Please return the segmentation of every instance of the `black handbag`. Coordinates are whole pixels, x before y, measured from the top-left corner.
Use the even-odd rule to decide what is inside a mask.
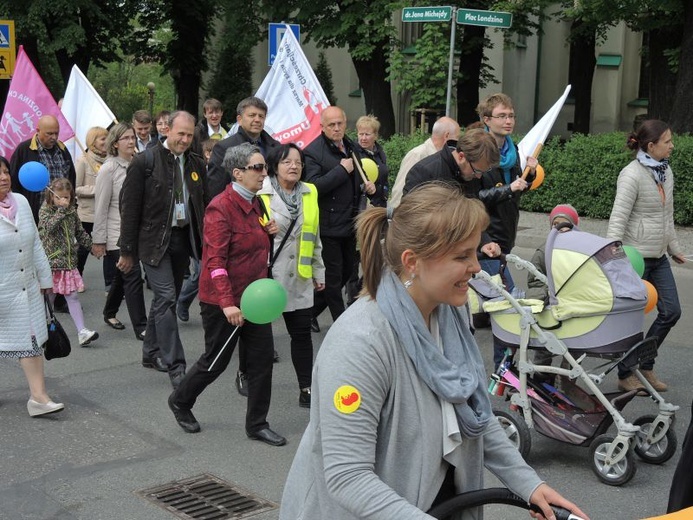
[[[53,307],[47,295],[44,295],[44,298],[48,316],[47,319],[48,339],[44,345],[44,355],[47,360],[58,358],[67,357],[71,351],[71,346],[69,338],[62,326],[55,316]]]

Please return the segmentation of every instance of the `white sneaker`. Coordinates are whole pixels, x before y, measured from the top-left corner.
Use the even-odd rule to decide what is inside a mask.
[[[90,330],[86,328],[84,328],[78,332],[78,338],[79,344],[82,348],[88,346],[92,341],[97,340],[99,336],[98,332]]]
[[[63,403],[56,403],[51,400],[44,404],[36,401],[30,398],[27,403],[27,408],[28,412],[31,417],[35,417],[54,413],[62,411],[64,407]]]

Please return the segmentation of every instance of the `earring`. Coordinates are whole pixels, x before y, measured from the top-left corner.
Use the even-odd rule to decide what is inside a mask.
[[[409,289],[413,284],[413,282],[416,276],[414,273],[412,273],[410,279],[404,282],[403,286],[404,284],[405,289]]]

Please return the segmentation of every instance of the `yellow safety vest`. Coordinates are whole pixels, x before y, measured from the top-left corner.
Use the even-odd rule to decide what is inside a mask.
[[[303,278],[312,279],[313,275],[312,263],[313,261],[313,254],[319,226],[319,211],[318,204],[317,189],[313,184],[307,183],[302,183],[311,190],[303,195],[303,222],[301,232],[299,245],[298,274]],[[272,197],[268,194],[261,194],[267,213],[267,219],[271,218],[270,201]]]

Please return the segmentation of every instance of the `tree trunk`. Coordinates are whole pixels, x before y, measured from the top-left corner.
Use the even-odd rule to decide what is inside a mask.
[[[677,75],[672,72],[668,62],[668,51],[674,51],[680,46],[683,33],[683,26],[679,24],[672,26],[667,26],[651,31],[649,37],[649,63],[650,67],[649,92],[648,118],[660,119],[666,121],[670,119],[677,86]],[[686,69],[685,62],[681,61],[680,71]],[[682,52],[681,56],[685,56]]]
[[[181,73],[179,78],[174,80],[175,88],[178,96],[177,109],[187,111],[197,118],[199,99],[199,92],[201,81],[200,74]]]
[[[596,47],[595,28],[579,20],[574,20],[571,25],[570,44],[570,54],[569,75],[572,86],[571,91],[575,102],[574,109],[573,132],[586,134],[590,132],[591,112],[592,86],[596,63],[595,51]]]
[[[395,132],[395,120],[390,81],[386,80],[387,60],[386,51],[389,47],[384,41],[382,45],[376,45],[375,49],[369,60],[357,60],[352,58],[363,94],[365,103],[365,112],[376,116],[381,124],[380,134],[382,138],[387,139]]]
[[[73,54],[70,54],[64,49],[55,50],[55,54],[62,78],[64,82],[64,86],[67,86],[72,70],[73,65],[77,65],[84,75],[87,75],[90,64],[89,51],[83,47],[79,47]]]
[[[693,68],[685,64],[680,60],[678,76],[672,109],[669,120],[673,131],[677,133],[689,133],[693,131],[693,101],[690,94],[693,90]],[[683,37],[682,38],[680,56],[693,56],[693,3],[686,1],[684,9]]]
[[[214,12],[213,2],[209,1],[196,0],[192,2],[182,2],[171,10],[171,27],[174,37],[168,45],[168,64],[170,68],[178,98],[177,109],[187,111],[197,117],[199,102],[199,93],[202,71],[206,69],[205,45],[211,22],[213,18],[209,13]]]
[[[484,52],[484,45],[485,27],[465,25],[463,31],[462,41],[460,45],[461,56],[459,62],[459,69],[460,77],[456,85],[457,113],[457,120],[461,126],[466,126],[479,120],[476,110],[479,103],[480,73]]]

